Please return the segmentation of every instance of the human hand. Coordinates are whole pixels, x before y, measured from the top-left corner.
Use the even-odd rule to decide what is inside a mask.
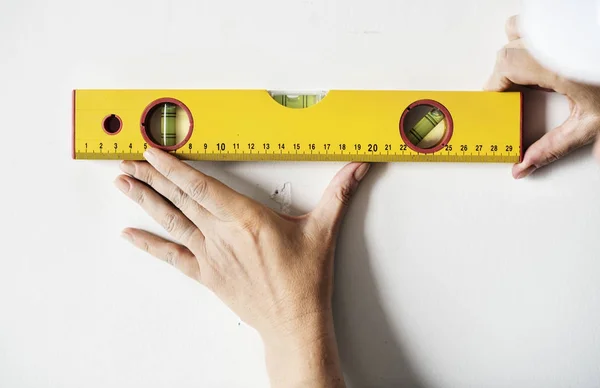
[[[510,42],[499,51],[494,71],[484,89],[491,91],[504,91],[515,85],[521,85],[538,87],[550,91],[555,91],[567,97],[570,107],[570,115],[563,124],[549,132],[528,148],[522,162],[513,167],[513,176],[517,179],[524,178],[536,170],[565,156],[576,149],[592,143],[598,136],[600,132],[600,87],[581,84],[564,78],[542,67],[527,51],[518,29],[519,16],[513,16],[507,21],[506,32]],[[595,155],[600,161],[600,140],[595,146]]]
[[[346,166],[334,177],[317,207],[308,214],[298,217],[280,214],[236,192],[217,180],[201,173],[168,153],[150,148],[145,154],[146,162],[123,161],[121,168],[127,174],[117,177],[115,184],[167,230],[177,242],[171,242],[142,230],[127,228],[122,234],[136,246],[172,265],[213,292],[240,317],[259,332],[266,346],[268,368],[274,386],[282,382],[287,387],[310,382],[314,386],[343,386],[331,309],[333,286],[333,263],[338,231],[352,195],[369,169],[369,164],[352,163]]]

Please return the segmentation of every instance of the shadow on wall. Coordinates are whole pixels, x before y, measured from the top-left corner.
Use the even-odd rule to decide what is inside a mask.
[[[523,148],[525,150],[542,137],[546,133],[547,123],[546,114],[547,106],[550,96],[550,92],[542,91],[524,87],[519,87],[515,89],[523,93]]]
[[[370,257],[366,246],[364,221],[367,217],[368,203],[372,187],[370,183],[381,178],[387,166],[383,164],[375,164],[353,199],[341,231],[343,240],[338,246],[335,267],[334,317],[339,348],[347,383],[350,388],[372,387],[425,388],[412,368],[408,359],[403,352],[399,339],[395,335],[390,322],[382,306],[377,284],[372,269],[372,264],[377,258]]]

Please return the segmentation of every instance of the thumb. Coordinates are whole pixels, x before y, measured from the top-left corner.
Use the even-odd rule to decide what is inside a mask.
[[[536,170],[553,162],[565,156],[571,152],[585,145],[591,141],[591,138],[583,128],[578,128],[576,121],[569,118],[565,123],[549,132],[528,148],[521,163],[515,165],[512,172],[515,179],[521,179],[531,174]]]
[[[311,218],[315,220],[320,227],[331,228],[334,233],[336,233],[340,223],[348,207],[352,197],[359,185],[370,169],[370,163],[350,163],[340,170],[334,177],[325,191],[319,203],[315,209],[311,214]]]
[[[494,70],[484,87],[485,90],[497,92],[507,90],[514,85],[537,86],[546,90],[555,90],[560,92],[564,88],[558,76],[540,65],[528,51],[524,48],[521,40],[512,41],[498,52],[497,58]]]

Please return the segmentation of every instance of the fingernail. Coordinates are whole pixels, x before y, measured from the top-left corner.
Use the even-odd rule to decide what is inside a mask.
[[[156,157],[155,152],[152,148],[150,148],[143,153],[144,157],[148,162],[152,163],[154,162]]]
[[[359,182],[365,177],[371,166],[371,164],[369,163],[364,163],[354,171],[354,178]]]
[[[114,182],[116,187],[124,193],[128,193],[129,189],[130,191],[131,186],[129,182],[121,177],[119,177]]]
[[[135,166],[129,161],[123,161],[122,163],[121,161],[120,167],[122,171],[130,175],[134,175],[135,171]]]
[[[517,174],[516,180],[517,179],[521,179],[526,177],[533,173],[537,168],[537,167],[532,165],[523,171]]]
[[[133,236],[130,234],[124,231],[121,233],[121,237],[130,242],[133,242]]]

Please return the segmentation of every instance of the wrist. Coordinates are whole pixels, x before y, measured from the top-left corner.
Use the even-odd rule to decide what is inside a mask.
[[[271,333],[262,334],[265,347],[266,362],[269,375],[273,387],[304,387],[308,386],[318,388],[345,387],[339,357],[331,310],[307,314],[282,330]]]

